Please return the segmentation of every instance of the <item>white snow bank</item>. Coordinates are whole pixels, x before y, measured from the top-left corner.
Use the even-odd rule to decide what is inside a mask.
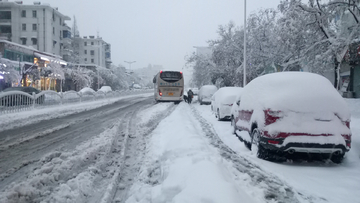
[[[181,203],[188,202],[216,202],[220,203],[237,202],[257,202],[250,195],[252,191],[247,189],[245,181],[242,187],[236,187],[234,180],[238,179],[241,174],[237,176],[233,173],[231,164],[230,164],[220,156],[218,150],[211,146],[204,133],[199,122],[189,114],[190,108],[187,104],[181,103],[170,116],[163,120],[153,132],[148,152],[147,164],[142,167],[140,175],[129,192],[129,197],[126,202],[128,203],[137,202],[156,202],[160,203],[165,202]]]

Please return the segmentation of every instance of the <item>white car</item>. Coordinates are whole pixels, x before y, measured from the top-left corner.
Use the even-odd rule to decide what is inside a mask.
[[[218,89],[216,86],[212,85],[205,85],[200,88],[198,96],[198,100],[200,104],[200,105],[205,104],[211,104],[211,98],[213,95]]]
[[[198,95],[199,91],[199,89],[197,88],[191,88],[191,89],[194,94],[194,95]]]
[[[85,87],[79,91],[80,93],[85,94],[94,94],[95,92],[96,91],[89,87]]]
[[[243,89],[242,87],[223,87],[216,91],[212,97],[211,106],[211,108],[215,115],[218,120],[230,119],[231,117],[231,109],[235,100],[236,100],[237,96],[240,95]]]
[[[105,93],[113,91],[111,90],[113,89],[109,86],[103,86],[97,91],[101,91]]]

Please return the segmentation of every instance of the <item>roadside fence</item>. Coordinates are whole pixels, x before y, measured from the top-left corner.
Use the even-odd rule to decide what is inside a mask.
[[[153,90],[145,89],[146,90],[138,89],[131,90],[121,90],[106,92],[99,91],[95,92],[87,92],[83,93],[74,91],[73,90],[65,92],[57,92],[50,90],[42,91],[36,95],[35,93],[29,94],[22,91],[18,91],[0,92],[0,115],[3,114],[23,111],[50,106],[91,101],[114,98],[119,96],[132,95],[143,93],[147,93],[153,92]]]

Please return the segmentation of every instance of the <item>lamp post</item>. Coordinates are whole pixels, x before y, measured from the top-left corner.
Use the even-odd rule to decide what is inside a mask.
[[[124,62],[129,64],[129,68],[131,71],[131,64],[137,62],[135,61],[124,61]]]
[[[243,60],[244,66],[243,66],[244,68],[243,83],[243,87],[247,86],[246,85],[246,0],[244,0],[244,51],[243,55],[244,61]]]

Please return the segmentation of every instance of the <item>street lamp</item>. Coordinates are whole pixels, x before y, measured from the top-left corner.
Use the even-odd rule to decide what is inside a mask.
[[[137,62],[135,61],[124,61],[124,62],[129,64],[129,68],[131,71],[131,64]]]
[[[244,69],[243,82],[243,87],[247,86],[246,85],[246,0],[244,0],[244,50],[243,54],[244,62],[243,60],[244,65]]]

